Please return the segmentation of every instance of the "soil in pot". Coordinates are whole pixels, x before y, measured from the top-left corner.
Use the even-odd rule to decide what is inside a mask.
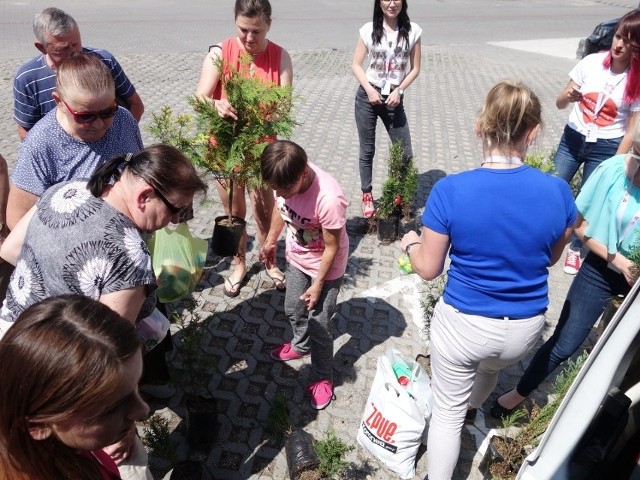
[[[410,231],[416,231],[420,235],[421,231],[417,230],[417,220],[414,214],[407,216],[402,216],[399,222],[399,235],[402,236]]]
[[[215,222],[212,239],[212,251],[217,255],[222,257],[233,256],[237,254],[239,248],[239,244],[246,227],[246,221],[239,217],[233,216],[230,223],[228,215],[215,217]]]
[[[490,480],[494,479],[499,480],[514,479],[520,466],[521,461],[524,457],[523,452],[515,450],[514,440],[510,438],[494,435],[490,440],[487,450],[479,466],[480,471],[483,473],[485,479]]]
[[[398,227],[399,221],[398,217],[393,217],[391,218],[378,218],[377,223],[377,236],[379,241],[384,244],[389,244],[393,242],[397,239],[398,235]]]

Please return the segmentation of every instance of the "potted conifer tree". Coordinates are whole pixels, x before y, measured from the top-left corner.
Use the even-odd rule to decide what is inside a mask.
[[[174,115],[169,107],[164,107],[158,115],[154,114],[150,132],[162,141],[176,146],[189,156],[195,165],[208,169],[228,192],[230,206],[233,200],[234,186],[239,183],[254,189],[262,184],[259,159],[264,149],[276,136],[291,137],[295,123],[291,113],[293,101],[292,88],[262,81],[250,74],[251,56],[245,53],[241,58],[239,70],[220,58],[215,63],[221,75],[221,83],[231,104],[237,111],[237,120],[220,117],[213,103],[208,99],[193,96],[188,100],[195,112],[195,121],[188,115]],[[239,241],[245,227],[244,220],[230,214],[216,218],[212,246],[214,253],[221,256],[231,256],[237,254]]]
[[[390,144],[388,164],[388,175],[382,187],[382,194],[378,201],[376,214],[378,231],[378,239],[383,243],[391,243],[397,239],[401,215],[404,221],[411,221],[413,213],[413,205],[417,191],[418,182],[417,171],[413,163],[413,158],[403,162],[404,151],[400,140]]]

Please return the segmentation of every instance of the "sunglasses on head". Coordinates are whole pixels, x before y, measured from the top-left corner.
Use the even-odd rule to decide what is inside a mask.
[[[115,116],[118,110],[118,105],[116,104],[113,106],[99,111],[95,111],[79,112],[73,110],[66,101],[62,100],[62,101],[68,110],[72,115],[77,123],[82,124],[88,124],[94,122],[98,118],[105,120],[109,119]]]
[[[190,207],[188,206],[179,208],[172,204],[157,188],[153,187],[156,194],[165,205],[172,215],[182,214],[184,212]]]

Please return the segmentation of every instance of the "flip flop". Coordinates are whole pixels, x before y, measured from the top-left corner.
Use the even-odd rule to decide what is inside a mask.
[[[279,291],[285,291],[286,289],[286,279],[284,274],[280,275],[280,274],[271,275],[268,270],[265,270],[267,276],[274,282],[275,286],[275,288]]]
[[[242,284],[245,278],[244,276],[238,281],[233,284],[229,278],[225,278],[224,283],[223,290],[223,294],[228,297],[233,298],[239,295]],[[231,287],[227,290],[227,283]]]

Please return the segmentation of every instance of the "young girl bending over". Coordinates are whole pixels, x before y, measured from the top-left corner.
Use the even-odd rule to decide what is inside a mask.
[[[306,387],[311,396],[311,405],[317,409],[324,409],[334,399],[332,376],[333,340],[330,331],[329,322],[335,310],[337,298],[347,262],[349,245],[346,229],[346,215],[347,203],[341,187],[333,177],[308,161],[305,151],[298,145],[289,141],[277,141],[266,148],[261,158],[261,172],[263,180],[274,190],[276,201],[270,229],[260,253],[260,258],[268,268],[275,263],[276,242],[283,228],[287,226],[286,249],[287,268],[286,273],[287,286],[284,309],[293,329],[293,340],[272,350],[271,355],[275,360],[286,361],[301,358],[310,354],[317,380]]]

